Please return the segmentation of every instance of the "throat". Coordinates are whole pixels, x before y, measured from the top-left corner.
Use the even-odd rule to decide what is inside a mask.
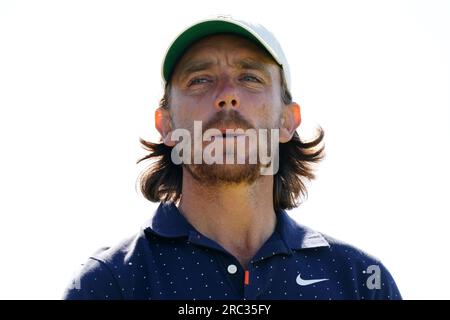
[[[237,259],[244,270],[248,269],[248,265],[249,263],[255,255],[257,251],[257,250],[248,251],[244,251],[240,250],[239,252],[237,251],[232,251],[227,249],[227,251],[228,251]]]
[[[179,211],[194,228],[205,236],[219,244],[239,261],[244,268],[274,231],[276,223],[276,215],[273,205],[273,176],[262,176],[253,183],[219,184],[212,186],[199,183],[187,170],[183,169],[183,180],[182,195],[178,207]]]
[[[251,230],[254,232],[245,232],[230,234],[232,233],[222,234],[210,234],[211,239],[218,243],[228,252],[236,258],[244,269],[246,269],[249,263],[272,234],[275,228],[275,218],[272,222],[269,218],[266,222],[268,228],[257,230]]]

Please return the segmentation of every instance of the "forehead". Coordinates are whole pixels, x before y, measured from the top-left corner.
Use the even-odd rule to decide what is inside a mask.
[[[174,75],[178,71],[194,61],[209,60],[216,60],[225,57],[233,59],[237,61],[248,60],[264,65],[270,66],[271,65],[278,66],[277,64],[267,51],[253,42],[245,38],[239,36],[227,34],[221,34],[217,35],[209,36],[200,40],[195,43],[187,50],[179,61],[174,71]]]

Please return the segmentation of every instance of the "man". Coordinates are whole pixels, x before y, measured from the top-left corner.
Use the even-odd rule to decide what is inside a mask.
[[[303,179],[313,179],[312,164],[323,159],[323,130],[319,129],[318,138],[304,143],[296,132],[301,122],[300,106],[291,99],[289,68],[281,47],[271,33],[259,25],[221,16],[197,23],[183,31],[170,46],[163,61],[163,75],[165,94],[155,114],[155,123],[163,142],[156,144],[140,140],[150,154],[140,160],[154,160],[140,178],[142,192],[147,199],[161,203],[154,216],[137,235],[111,248],[102,249],[90,258],[65,294],[67,299],[401,299],[400,294],[393,279],[387,270],[378,260],[351,246],[299,225],[287,215],[285,210],[298,206],[298,199],[306,193]]]

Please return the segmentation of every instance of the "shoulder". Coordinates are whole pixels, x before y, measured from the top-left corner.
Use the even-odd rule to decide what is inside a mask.
[[[320,233],[328,243],[329,245],[328,249],[329,253],[333,258],[338,260],[343,263],[346,261],[353,264],[361,264],[361,266],[365,266],[369,264],[375,264],[380,263],[380,259],[358,247],[338,239],[322,233]]]
[[[400,293],[392,275],[380,259],[355,246],[322,233],[316,232],[322,236],[329,245],[311,250],[309,254],[321,260],[322,268],[326,268],[329,274],[333,275],[346,288],[353,291],[347,293],[357,299],[401,299]]]
[[[149,246],[145,244],[146,238],[142,231],[131,237],[125,239],[113,246],[109,247],[103,247],[94,252],[81,267],[64,292],[63,299],[123,299],[127,293],[123,283],[127,282],[139,272],[139,267],[142,267],[142,261],[146,260],[152,254]]]

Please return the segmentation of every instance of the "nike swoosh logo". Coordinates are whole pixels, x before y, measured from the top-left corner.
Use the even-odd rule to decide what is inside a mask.
[[[308,280],[302,279],[300,274],[299,274],[296,279],[297,284],[301,286],[306,286],[311,285],[316,283],[326,281],[330,279],[310,279]]]

